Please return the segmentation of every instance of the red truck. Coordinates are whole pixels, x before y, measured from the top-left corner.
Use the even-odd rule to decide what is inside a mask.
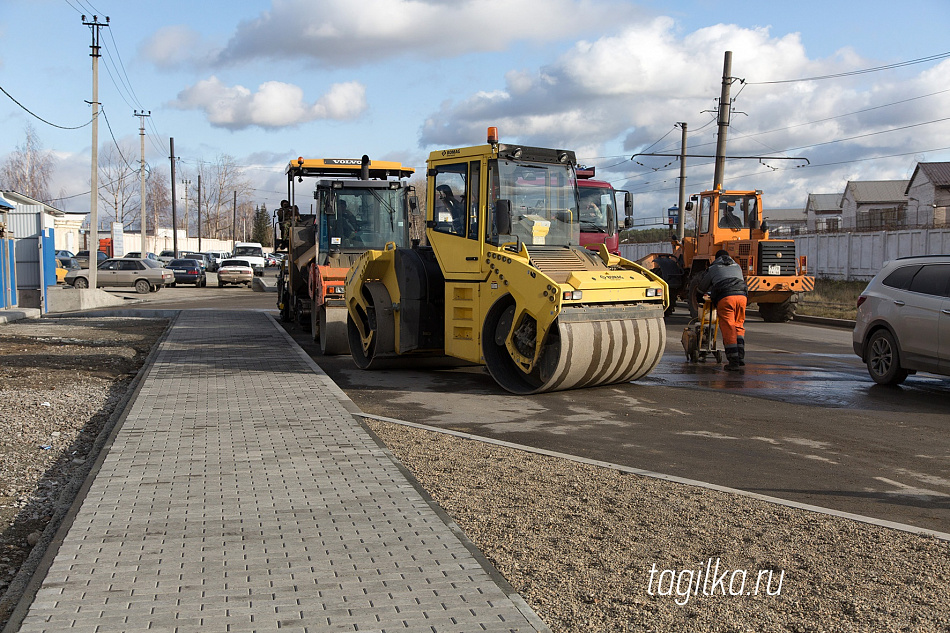
[[[595,167],[578,167],[576,171],[580,208],[580,245],[598,251],[601,244],[605,244],[610,253],[619,255],[619,245],[618,210],[621,206],[625,212],[624,228],[632,227],[632,199],[629,192],[614,189],[609,182],[594,179]]]

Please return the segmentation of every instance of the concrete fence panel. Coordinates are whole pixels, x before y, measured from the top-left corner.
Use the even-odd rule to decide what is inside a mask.
[[[807,256],[809,274],[819,277],[844,280],[869,280],[880,271],[885,262],[900,257],[934,254],[950,254],[950,229],[913,229],[900,231],[883,231],[867,233],[829,233],[800,235],[794,238],[797,254]],[[670,242],[656,242],[639,244],[620,244],[621,256],[635,261],[651,253],[672,252]]]

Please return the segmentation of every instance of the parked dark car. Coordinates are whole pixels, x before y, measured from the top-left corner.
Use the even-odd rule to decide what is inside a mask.
[[[79,263],[81,268],[89,268],[89,250],[79,251],[75,256],[75,258]],[[98,265],[110,258],[108,256],[104,251],[97,251],[97,257]]]
[[[174,281],[169,285],[173,287],[179,284],[193,284],[197,287],[205,287],[207,283],[206,273],[198,260],[191,258],[174,259],[164,267],[174,273]]]
[[[213,273],[211,258],[206,253],[196,252],[185,252],[181,254],[180,259],[193,259],[199,261],[204,271],[212,271]]]

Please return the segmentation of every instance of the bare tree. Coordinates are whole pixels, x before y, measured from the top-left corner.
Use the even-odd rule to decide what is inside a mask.
[[[139,197],[140,185],[138,170],[130,165],[124,156],[132,155],[133,150],[126,148],[122,150],[114,145],[109,145],[99,155],[99,198],[105,206],[104,212],[107,216],[111,215],[115,222],[121,222],[125,228],[130,228],[141,219],[140,201]]]
[[[427,181],[425,175],[414,177],[408,182],[413,189],[420,207],[419,211],[421,215],[417,218],[411,218],[410,235],[410,239],[418,239],[424,244],[426,243],[425,232],[425,213],[427,186]]]
[[[236,191],[239,203],[244,203],[249,197],[252,191],[251,186],[242,168],[236,164],[234,159],[231,155],[221,154],[211,163],[199,162],[198,169],[202,181],[201,202],[201,234],[205,237],[219,239],[227,239],[231,237],[234,212],[233,205],[234,195]]]
[[[0,188],[12,190],[45,203],[49,203],[53,200],[48,189],[55,161],[51,152],[44,152],[39,137],[30,123],[25,126],[25,142],[17,147],[0,167]]]
[[[152,168],[149,173],[146,182],[146,208],[149,227],[171,227],[171,207],[170,178],[166,170]]]

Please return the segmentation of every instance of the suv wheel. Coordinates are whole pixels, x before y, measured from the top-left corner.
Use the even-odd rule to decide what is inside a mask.
[[[872,334],[867,343],[866,363],[869,374],[876,383],[884,385],[896,385],[902,383],[908,375],[908,371],[900,367],[898,346],[892,334],[888,330],[880,329]]]

